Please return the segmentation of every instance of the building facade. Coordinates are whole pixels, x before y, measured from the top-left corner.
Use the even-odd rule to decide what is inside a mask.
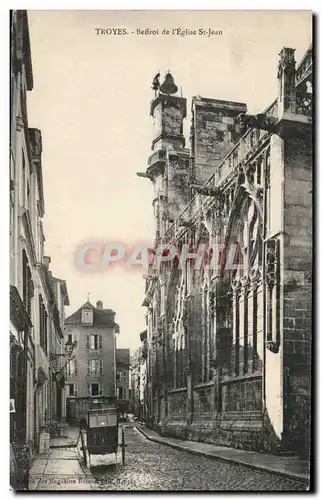
[[[278,453],[282,452],[307,453],[310,427],[311,364],[312,240],[312,48],[296,66],[293,49],[283,48],[279,55],[277,99],[260,115],[248,116],[246,104],[198,97],[192,98],[192,119],[189,149],[184,146],[183,121],[186,116],[186,99],[176,96],[177,88],[170,73],[156,92],[150,110],[154,123],[154,139],[146,173],[138,175],[151,179],[155,189],[153,204],[156,224],[155,257],[148,274],[143,305],[147,308],[147,397],[148,425],[166,434],[233,447]]]
[[[64,284],[67,299],[59,304],[56,299],[53,282],[49,268],[50,259],[44,255],[44,236],[42,220],[45,212],[42,173],[42,138],[40,129],[28,127],[27,95],[33,88],[33,75],[27,13],[21,10],[11,12],[11,54],[10,151],[10,331],[10,439],[14,450],[27,444],[30,452],[38,450],[39,437],[41,432],[48,429],[53,418],[57,418],[56,408],[51,407],[51,393],[56,375],[55,367],[51,366],[52,348],[55,353],[63,353],[63,310],[68,301],[66,284]],[[56,364],[56,368],[61,364],[61,357]]]
[[[124,400],[129,401],[130,379],[130,349],[124,348],[126,349],[121,349],[117,348],[116,353],[116,386],[117,396],[119,400]]]
[[[66,415],[66,410],[64,389],[65,385],[65,364],[69,362],[69,355],[65,351],[64,327],[65,315],[65,307],[69,305],[69,298],[65,280],[54,277],[50,271],[48,273],[48,280],[51,285],[53,306],[52,331],[50,338],[49,356],[50,362],[50,421],[55,422],[65,421]]]
[[[131,358],[131,389],[130,408],[130,412],[138,418],[140,414],[140,349],[137,349],[134,353]]]
[[[67,420],[69,417],[70,405],[70,401],[76,398],[99,397],[99,396],[112,397],[116,397],[116,336],[119,330],[118,326],[115,322],[115,312],[110,309],[104,309],[102,301],[98,301],[95,308],[88,300],[83,306],[65,320],[65,329],[64,333],[66,342],[77,342],[74,359],[66,365],[66,371],[65,375],[66,379],[65,391],[66,405],[66,412]]]
[[[145,421],[147,416],[147,346],[146,344],[147,332],[145,329],[140,335],[140,340],[141,344],[132,357],[131,364],[131,410],[134,415],[139,418],[140,421]]]

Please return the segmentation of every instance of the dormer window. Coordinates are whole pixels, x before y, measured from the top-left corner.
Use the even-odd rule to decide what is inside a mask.
[[[89,309],[83,309],[82,312],[82,323],[85,325],[92,325],[93,323],[93,311]]]

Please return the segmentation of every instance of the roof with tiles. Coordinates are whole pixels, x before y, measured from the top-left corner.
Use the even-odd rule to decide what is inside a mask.
[[[116,313],[111,309],[98,309],[94,306],[88,301],[80,307],[77,311],[68,317],[67,317],[65,321],[65,325],[82,325],[82,310],[89,310],[89,309],[93,310],[93,327],[98,326],[114,327],[118,325],[114,321]]]

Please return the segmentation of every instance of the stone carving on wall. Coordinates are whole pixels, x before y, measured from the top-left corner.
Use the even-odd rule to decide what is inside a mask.
[[[267,320],[266,348],[276,354],[279,350],[280,343],[279,318],[279,309],[280,305],[279,303],[280,267],[279,244],[279,240],[271,239],[266,242],[265,269],[265,279],[267,290],[267,308],[266,312]],[[273,313],[275,317],[275,327],[273,332]]]
[[[266,283],[269,289],[272,289],[277,283],[279,278],[279,274],[278,272],[279,268],[278,247],[278,240],[271,239],[273,240],[267,240],[266,247],[265,275]]]
[[[38,159],[40,158],[42,151],[42,140],[41,131],[38,129],[33,128],[29,128],[28,130],[29,134],[30,145],[33,158]]]

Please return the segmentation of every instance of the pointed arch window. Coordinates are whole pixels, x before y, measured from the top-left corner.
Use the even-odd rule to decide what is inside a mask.
[[[241,210],[241,214],[238,221],[235,234],[239,253],[238,269],[234,275],[235,284],[233,306],[233,336],[234,340],[233,373],[240,376],[256,369],[255,356],[254,352],[257,351],[257,326],[258,306],[257,295],[251,289],[250,277],[257,273],[262,268],[262,242],[261,225],[258,208],[256,203],[250,196],[244,202]]]
[[[203,382],[207,382],[210,377],[210,345],[209,326],[208,303],[208,286],[205,284],[203,292]]]
[[[262,237],[261,235],[258,210],[254,201],[249,198],[246,203],[238,225],[237,238],[237,246],[239,253],[239,277],[242,277],[248,274],[251,268],[261,266],[262,246]]]
[[[173,333],[175,344],[175,387],[179,388],[184,387],[186,383],[185,376],[185,331],[183,321],[184,304],[185,294],[185,273],[180,271],[179,281],[176,285],[176,302],[175,315],[173,319],[174,327]]]

